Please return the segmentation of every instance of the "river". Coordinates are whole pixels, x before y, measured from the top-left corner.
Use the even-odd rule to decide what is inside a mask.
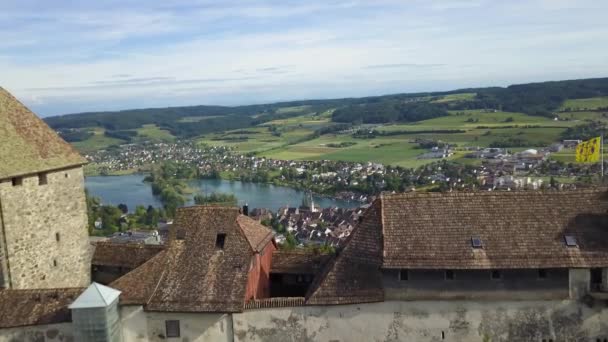
[[[275,211],[284,206],[300,206],[305,192],[296,189],[268,184],[252,183],[214,179],[191,180],[188,185],[197,192],[209,193],[213,192],[232,193],[238,198],[239,205],[248,204],[250,208],[267,208]],[[85,186],[91,195],[100,198],[103,204],[117,205],[123,203],[127,205],[130,211],[133,211],[136,205],[161,207],[160,201],[153,196],[150,185],[143,182],[145,175],[138,174],[119,176],[93,176],[85,178]],[[361,204],[357,202],[316,196],[312,196],[316,206],[325,207],[333,206],[347,208],[356,207]],[[188,196],[188,205],[193,205],[192,196]]]

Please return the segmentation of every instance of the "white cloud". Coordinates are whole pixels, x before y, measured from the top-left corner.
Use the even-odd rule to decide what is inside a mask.
[[[0,46],[0,73],[4,85],[44,114],[57,114],[64,110],[117,108],[159,103],[166,105],[205,103],[246,103],[253,101],[296,98],[370,95],[378,93],[445,89],[449,87],[495,85],[552,78],[600,76],[608,51],[601,42],[608,32],[602,20],[602,11],[590,10],[579,4],[574,14],[560,9],[574,4],[564,0],[554,7],[540,0],[499,3],[481,0],[437,1],[386,1],[379,2],[350,1],[292,3],[256,1],[225,3],[210,2],[152,3],[144,8],[57,8],[35,12],[17,8],[10,9],[14,30],[0,30],[0,41],[11,41]]]

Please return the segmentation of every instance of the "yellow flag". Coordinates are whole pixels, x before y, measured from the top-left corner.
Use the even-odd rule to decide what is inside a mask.
[[[598,162],[600,159],[600,150],[601,138],[597,137],[583,142],[579,143],[576,148],[576,162],[580,163],[593,162]]]

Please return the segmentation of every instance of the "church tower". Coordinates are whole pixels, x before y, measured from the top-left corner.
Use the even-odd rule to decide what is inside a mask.
[[[84,189],[83,166],[87,161],[40,119],[4,89],[0,88],[0,288],[23,289],[75,287],[87,287],[90,282],[90,252],[88,238],[86,203]]]

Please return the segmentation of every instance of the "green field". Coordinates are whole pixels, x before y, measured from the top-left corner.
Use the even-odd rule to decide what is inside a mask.
[[[608,108],[608,97],[595,97],[591,98],[579,99],[566,100],[559,110],[564,110],[569,107],[572,110],[594,110],[600,108]]]
[[[83,154],[90,153],[102,149],[104,149],[112,145],[118,145],[126,142],[124,140],[108,137],[104,135],[105,129],[96,127],[94,128],[84,128],[93,132],[93,136],[86,140],[73,143],[73,146]]]
[[[155,125],[151,124],[143,125],[141,128],[137,129],[139,139],[149,140],[166,141],[174,141],[175,138],[169,131],[161,129]]]
[[[466,101],[474,99],[476,95],[476,93],[460,93],[458,94],[454,94],[446,95],[438,99],[431,102],[435,103],[443,103],[459,101]]]
[[[486,147],[495,142],[515,138],[524,141],[527,148],[542,148],[560,140],[560,136],[565,129],[581,123],[577,121],[558,121],[543,117],[526,115],[522,113],[476,110],[451,111],[449,116],[426,120],[409,124],[395,124],[379,126],[374,129],[383,132],[410,132],[403,134],[377,137],[373,139],[357,139],[348,134],[337,134],[325,135],[314,139],[267,149],[256,145],[260,155],[277,159],[310,160],[340,160],[358,162],[365,162],[369,161],[408,167],[415,167],[438,160],[436,159],[417,159],[418,156],[429,151],[419,148],[414,139],[440,140],[457,146],[455,153],[450,159],[467,164],[478,164],[479,160],[463,158],[465,152],[460,150],[465,147]],[[307,122],[301,117],[274,123],[278,124],[297,124]],[[463,130],[458,133],[415,133],[419,131],[429,131],[431,130]],[[344,142],[355,142],[355,145],[342,148],[331,148],[328,144],[338,144]],[[525,147],[513,147],[512,150],[521,150]]]

